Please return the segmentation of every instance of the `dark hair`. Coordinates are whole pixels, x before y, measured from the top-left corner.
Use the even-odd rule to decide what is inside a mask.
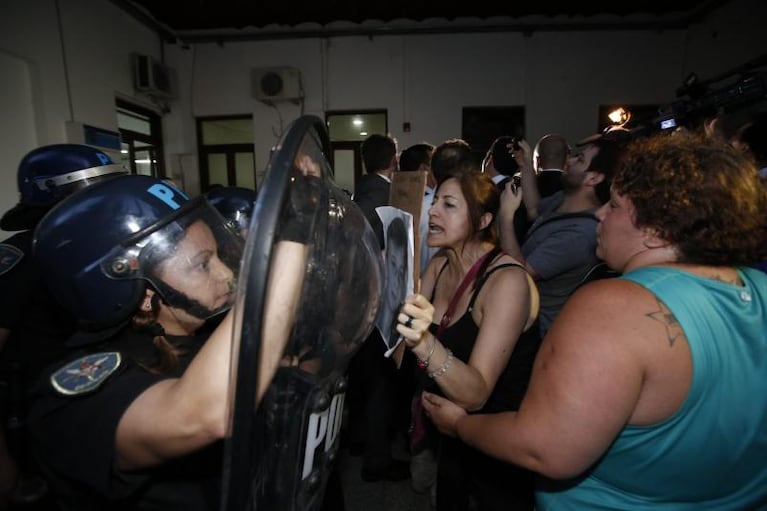
[[[378,134],[372,134],[365,139],[361,144],[361,153],[366,172],[370,174],[389,168],[393,158],[396,156],[397,149],[395,140],[389,136]]]
[[[471,170],[479,170],[479,165],[472,154],[471,147],[465,140],[459,139],[449,139],[438,145],[433,152],[431,160],[431,168],[437,183],[440,183],[449,177],[453,177]]]
[[[498,244],[497,217],[500,205],[500,194],[496,185],[488,175],[475,170],[468,170],[464,172],[449,176],[439,184],[439,188],[448,179],[453,178],[457,180],[467,205],[469,217],[469,222],[473,229],[473,233],[482,241]],[[492,217],[490,224],[484,229],[480,229],[481,216],[486,213],[490,213]]]
[[[422,164],[430,165],[432,154],[435,148],[433,145],[426,143],[421,143],[410,146],[401,152],[399,160],[399,167],[401,171],[417,171]]]
[[[605,203],[609,200],[611,183],[616,170],[620,163],[628,144],[628,140],[611,140],[603,138],[592,142],[599,150],[597,154],[592,159],[588,170],[602,174],[604,178],[595,188],[595,192],[598,199],[601,204]]]
[[[630,145],[613,180],[613,191],[630,199],[635,209],[634,224],[639,228],[650,228],[658,231],[658,235],[676,248],[680,262],[711,265],[748,265],[767,258],[767,188],[760,182],[754,163],[729,144],[693,133],[680,132],[672,135],[660,134],[638,140]]]
[[[508,176],[512,175],[520,169],[516,160],[515,160],[508,147],[512,142],[516,142],[516,139],[510,136],[502,136],[495,139],[490,150],[492,156],[494,168],[501,174]]]
[[[131,320],[131,325],[135,330],[152,335],[155,360],[138,360],[137,363],[151,374],[164,375],[172,373],[179,365],[179,360],[186,352],[185,348],[176,346],[170,342],[167,338],[163,328],[157,321],[159,313],[158,301],[161,299],[159,294],[154,294],[152,300],[153,307],[151,311],[144,311],[140,309],[134,314]]]
[[[747,146],[757,165],[762,166],[767,165],[767,112],[760,112],[738,130],[734,138]]]

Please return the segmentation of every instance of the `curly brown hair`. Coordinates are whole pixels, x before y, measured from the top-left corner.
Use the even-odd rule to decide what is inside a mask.
[[[660,134],[634,141],[630,146],[614,178],[612,186],[616,192],[629,198],[635,207],[635,226],[655,229],[660,237],[677,247],[679,262],[712,265],[749,265],[767,258],[767,190],[760,181],[756,167],[734,148],[728,144],[696,134],[675,133],[674,135]]]

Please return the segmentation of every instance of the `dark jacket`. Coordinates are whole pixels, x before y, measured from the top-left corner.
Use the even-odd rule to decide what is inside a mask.
[[[384,244],[383,225],[375,209],[380,206],[384,206],[389,204],[390,183],[383,177],[376,173],[363,175],[356,184],[353,197],[353,201],[361,208],[364,214],[374,231],[376,235],[382,250],[385,248]]]

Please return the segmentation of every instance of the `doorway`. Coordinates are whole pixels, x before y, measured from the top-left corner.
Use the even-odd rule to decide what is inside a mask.
[[[253,140],[253,125],[252,116],[248,115],[234,116],[202,117],[197,119],[197,130],[199,154],[200,189],[203,194],[213,186],[236,186],[256,190],[255,154]]]
[[[328,111],[325,119],[333,152],[334,170],[334,179],[337,185],[352,195],[355,184],[364,172],[361,154],[361,142],[370,135],[375,133],[384,135],[388,134],[387,112],[384,108],[377,110],[335,111]]]
[[[164,165],[161,115],[153,110],[136,105],[120,99],[116,99],[117,117],[118,130],[121,137],[121,146],[122,164],[133,174],[149,175],[158,178],[164,178],[166,174]]]
[[[525,135],[525,106],[508,106],[506,107],[464,107],[462,114],[462,138],[468,142],[477,161],[481,162],[494,140],[500,136],[510,136],[523,139]]]

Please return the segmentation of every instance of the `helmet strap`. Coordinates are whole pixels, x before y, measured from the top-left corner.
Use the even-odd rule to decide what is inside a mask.
[[[161,295],[164,302],[169,306],[183,310],[195,317],[204,320],[209,318],[221,311],[221,309],[213,310],[206,307],[196,300],[188,296],[184,293],[161,281],[152,281],[152,283],[159,294],[154,295],[160,299],[159,295]]]

